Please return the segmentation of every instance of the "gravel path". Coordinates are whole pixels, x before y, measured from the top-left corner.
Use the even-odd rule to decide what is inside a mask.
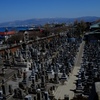
[[[84,42],[82,42],[80,46],[79,51],[77,54],[77,56],[75,62],[75,66],[72,73],[69,78],[68,82],[65,83],[67,84],[61,85],[59,86],[55,92],[54,95],[56,99],[64,99],[64,95],[68,95],[69,96],[69,100],[71,100],[74,96],[74,92],[69,90],[73,89],[72,90],[76,88],[75,84],[74,83],[76,79],[77,81],[77,77],[74,75],[77,75],[80,68],[80,65],[83,51],[84,46]]]

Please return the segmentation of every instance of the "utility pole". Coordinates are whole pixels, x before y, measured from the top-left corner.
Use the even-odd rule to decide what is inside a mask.
[[[24,42],[25,46],[26,58],[27,61],[27,53],[28,49],[27,51],[27,45],[26,47],[28,40],[29,42],[29,34],[26,30],[24,33]]]
[[[7,48],[8,48],[8,37],[7,32],[8,34],[8,29],[6,27],[5,32],[5,36],[6,34],[5,40]]]

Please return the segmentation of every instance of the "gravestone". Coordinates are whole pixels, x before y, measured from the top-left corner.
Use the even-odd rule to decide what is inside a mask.
[[[41,77],[41,90],[44,91],[45,89],[45,76],[43,74]]]
[[[11,96],[13,92],[12,88],[12,85],[9,85],[9,92]]]
[[[50,100],[49,97],[49,96],[48,92],[44,92],[44,97],[45,99],[43,100]]]
[[[41,90],[39,89],[37,89],[37,100],[42,100]]]
[[[26,83],[27,74],[25,70],[24,70],[23,74],[23,78],[22,83],[26,84],[27,82]]]
[[[23,93],[21,89],[17,88],[15,90],[14,88],[14,93],[13,98],[23,99]]]
[[[17,75],[15,74],[17,73],[13,74],[13,78],[12,79],[16,81],[17,79]]]
[[[22,76],[21,72],[18,68],[17,77],[19,78],[23,77]]]

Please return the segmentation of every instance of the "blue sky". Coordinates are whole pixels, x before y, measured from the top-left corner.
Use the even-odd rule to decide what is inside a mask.
[[[56,17],[69,18],[85,16],[96,16],[100,17],[100,0],[0,0],[0,23],[3,22],[18,20],[22,20],[34,18],[52,18]]]

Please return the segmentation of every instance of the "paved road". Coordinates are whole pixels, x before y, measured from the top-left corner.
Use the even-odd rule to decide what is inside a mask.
[[[75,66],[72,73],[69,78],[68,83],[67,81],[64,85],[60,85],[57,89],[54,94],[56,99],[60,99],[58,98],[63,99],[64,99],[64,95],[68,95],[69,96],[69,100],[70,100],[74,97],[74,93],[71,91],[69,90],[73,89],[72,90],[76,88],[75,84],[74,83],[77,78],[75,75],[77,75],[80,68],[81,59],[83,51],[84,46],[84,42],[82,42],[80,46],[79,51],[76,58],[75,62]]]

